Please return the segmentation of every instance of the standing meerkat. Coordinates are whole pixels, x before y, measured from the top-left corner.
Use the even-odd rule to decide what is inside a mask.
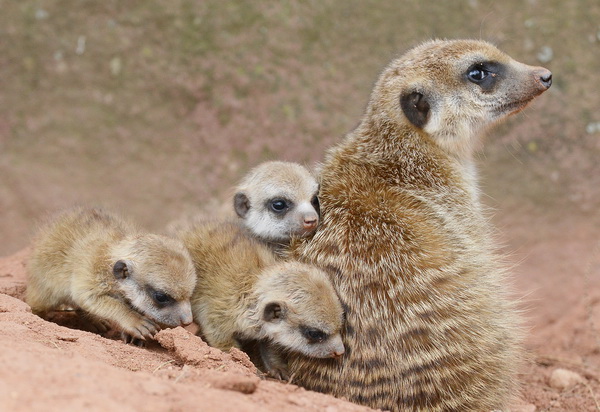
[[[199,332],[209,345],[225,350],[235,347],[240,348],[245,341],[259,341],[261,359],[268,373],[276,377],[287,378],[286,363],[281,352],[296,351],[309,357],[332,358],[341,356],[345,351],[340,335],[343,313],[341,305],[326,273],[312,266],[292,261],[280,262],[269,248],[250,235],[244,228],[233,222],[200,222],[179,235],[189,250],[196,269],[197,283],[191,302],[194,319],[200,328]]]
[[[341,360],[318,360],[292,355],[289,368],[297,384],[372,407],[395,411],[488,411],[505,408],[516,390],[516,374],[521,354],[520,318],[509,296],[504,267],[496,250],[489,225],[479,201],[473,153],[478,137],[488,126],[520,110],[551,86],[551,71],[518,63],[485,41],[429,41],[407,52],[384,70],[374,88],[366,112],[359,126],[328,152],[320,176],[321,224],[313,237],[292,243],[292,257],[324,268],[330,275],[347,315],[342,334],[347,353]]]
[[[34,242],[32,254],[28,263],[28,280],[26,300],[35,314],[46,317],[47,313],[63,305],[71,306],[85,313],[92,325],[105,332],[110,325],[122,331],[123,340],[139,344],[151,337],[162,327],[171,327],[190,324],[192,320],[190,300],[196,281],[194,268],[189,254],[181,242],[161,236],[139,233],[131,223],[101,209],[78,207],[66,212],[41,229]]]
[[[280,245],[288,246],[291,237],[305,237],[315,232],[319,222],[318,183],[313,175],[304,167],[296,163],[277,161],[269,161],[261,164],[250,171],[241,181],[237,188],[234,198],[234,209],[250,232],[276,249]]]

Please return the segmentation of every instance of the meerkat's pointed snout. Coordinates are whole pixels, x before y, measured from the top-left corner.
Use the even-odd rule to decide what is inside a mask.
[[[521,98],[527,95],[531,100],[550,88],[552,84],[552,80],[553,76],[551,71],[541,66],[532,66],[513,61],[513,66],[517,73],[522,73],[522,75],[514,77],[517,79],[521,78],[522,85]]]

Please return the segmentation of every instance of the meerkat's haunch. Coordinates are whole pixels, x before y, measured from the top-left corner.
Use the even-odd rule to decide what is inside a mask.
[[[260,239],[273,245],[281,244],[288,245],[292,237],[304,237],[313,233],[317,227],[319,219],[318,183],[308,170],[299,164],[279,161],[270,161],[261,164],[250,171],[242,180],[238,186],[234,199],[234,209],[247,229]]]
[[[66,212],[41,229],[34,242],[32,255],[28,263],[28,281],[26,300],[33,312],[43,317],[63,304],[84,312],[99,331],[105,331],[112,326],[122,331],[124,340],[139,344],[152,337],[160,328],[191,324],[192,320],[190,300],[196,281],[193,264],[185,247],[177,240],[138,232],[132,224],[115,215],[98,208],[75,208]]]
[[[488,411],[506,408],[511,396],[516,393],[516,374],[521,356],[520,320],[508,293],[504,267],[493,243],[491,230],[480,205],[472,152],[478,137],[485,128],[520,110],[551,86],[551,73],[544,68],[528,66],[515,61],[486,42],[457,40],[428,42],[407,52],[384,70],[376,84],[366,112],[359,126],[328,152],[320,176],[321,223],[313,237],[292,242],[292,256],[325,269],[330,275],[345,310],[346,319],[342,332],[346,355],[338,360],[313,359],[293,354],[289,366],[297,384],[375,408],[397,411]]]
[[[340,334],[343,313],[341,305],[326,274],[315,267],[293,261],[279,262],[270,248],[257,240],[238,224],[229,222],[199,222],[181,233],[180,237],[188,248],[195,266],[198,280],[191,302],[194,319],[200,328],[199,332],[209,345],[225,350],[240,346],[245,341],[255,341],[260,343],[260,353],[267,372],[275,377],[287,378],[286,363],[281,352],[295,351],[310,357],[325,358],[337,358],[345,353]]]

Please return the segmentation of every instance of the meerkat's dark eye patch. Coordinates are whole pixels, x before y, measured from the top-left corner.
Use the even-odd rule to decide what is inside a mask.
[[[308,327],[303,325],[300,329],[303,336],[311,343],[320,343],[328,338],[328,334],[325,332],[317,328]]]
[[[267,202],[268,208],[273,212],[277,214],[283,214],[289,210],[293,205],[290,201],[280,198],[274,198],[276,199],[272,199]]]
[[[465,74],[467,79],[471,82],[480,86],[483,92],[487,92],[492,91],[497,82],[499,74],[502,72],[502,65],[495,62],[485,62],[483,63],[476,63],[469,68]]]
[[[150,287],[148,287],[148,292],[150,296],[158,307],[164,307],[173,304],[176,300],[173,298],[168,294],[162,291],[156,290]]]
[[[400,97],[400,104],[403,111],[408,120],[414,125],[419,128],[423,128],[429,119],[430,109],[430,105],[427,98],[424,94],[415,91],[410,93],[404,94]]]
[[[242,192],[237,192],[234,197],[234,208],[236,213],[239,217],[244,218],[250,209],[251,206],[248,197]]]

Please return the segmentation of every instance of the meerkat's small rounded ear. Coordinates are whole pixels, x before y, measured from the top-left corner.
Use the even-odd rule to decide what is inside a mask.
[[[250,208],[250,202],[247,196],[242,192],[237,192],[234,197],[234,208],[236,212],[239,217],[244,218],[248,212]]]
[[[281,320],[285,318],[285,305],[279,302],[271,302],[265,306],[263,313],[263,319],[267,322],[276,322]]]
[[[413,91],[414,92],[403,94],[400,98],[400,104],[403,111],[408,120],[414,125],[419,128],[423,128],[428,121],[430,110],[430,105],[428,101],[427,96],[419,92]]]
[[[122,260],[118,260],[113,267],[113,274],[115,278],[121,280],[127,278],[129,275],[129,270],[126,262]]]

